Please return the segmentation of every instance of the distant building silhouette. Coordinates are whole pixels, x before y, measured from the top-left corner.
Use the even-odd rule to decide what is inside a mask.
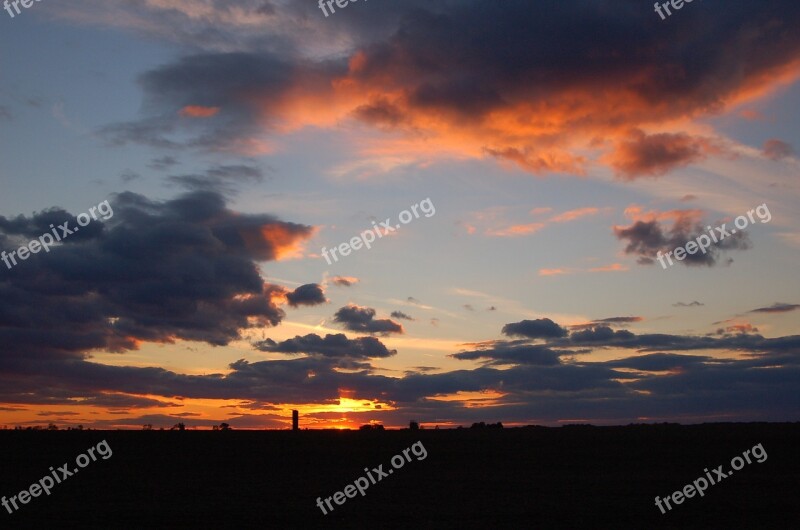
[[[294,431],[298,431],[299,429],[299,412],[296,410],[292,410],[292,430]]]

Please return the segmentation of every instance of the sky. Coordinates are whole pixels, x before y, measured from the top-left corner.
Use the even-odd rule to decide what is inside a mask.
[[[237,429],[288,428],[295,408],[304,428],[355,428],[366,423],[452,427],[480,421],[538,425],[800,420],[800,289],[796,278],[800,250],[800,126],[800,4],[787,0],[694,2],[661,19],[651,2],[627,0],[520,1],[366,0],[321,7],[311,0],[46,0],[0,12],[0,251],[0,425],[141,429],[145,425],[206,429],[224,422]]]

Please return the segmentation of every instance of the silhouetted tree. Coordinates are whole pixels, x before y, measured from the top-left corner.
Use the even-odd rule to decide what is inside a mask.
[[[415,421],[411,421],[409,425],[409,429],[413,431],[419,430],[420,428],[419,423]]]
[[[477,423],[473,423],[471,427],[469,428],[474,429],[487,429],[485,428],[494,429],[502,429],[503,427],[502,423],[498,422],[494,424],[487,424],[484,422],[479,422]]]
[[[359,430],[366,431],[372,430],[379,431],[384,431],[385,429],[383,425],[381,424],[365,424],[360,427]]]
[[[58,426],[53,423],[50,423],[47,428],[47,430],[53,431],[58,430]]]
[[[152,430],[153,428],[152,424],[144,424],[143,426],[143,430],[148,431]]]
[[[185,429],[185,424],[181,422],[176,424],[171,428],[171,430],[175,430],[184,431]]]
[[[232,429],[228,423],[224,423],[224,422],[220,424],[219,429],[224,431],[231,430],[233,430]]]

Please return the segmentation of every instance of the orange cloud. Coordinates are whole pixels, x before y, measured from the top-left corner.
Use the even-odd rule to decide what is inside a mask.
[[[543,268],[538,271],[539,276],[552,276],[570,274],[575,270],[573,269],[561,269],[557,268],[551,269]]]
[[[557,223],[564,222],[569,222],[588,216],[595,215],[601,212],[600,208],[592,207],[588,207],[584,208],[580,208],[567,211],[557,215],[551,218],[549,221]]]
[[[515,237],[533,234],[545,226],[543,223],[532,223],[528,224],[515,225],[501,229],[490,229],[485,232],[487,236],[498,237]]]
[[[616,263],[608,265],[589,269],[589,272],[616,272],[625,271],[629,270],[629,267],[619,263]]]
[[[751,109],[743,109],[738,113],[740,117],[752,121],[762,121],[766,118],[759,112],[755,110]]]
[[[298,258],[302,257],[304,244],[309,239],[315,235],[319,228],[314,227],[303,227],[289,223],[275,222],[256,227],[239,229],[239,234],[244,244],[253,255],[262,260],[281,260]]]
[[[196,105],[187,105],[180,110],[179,114],[184,117],[197,118],[209,118],[215,116],[220,111],[220,107],[208,107]]]
[[[553,276],[593,272],[620,272],[629,270],[629,267],[619,263],[615,263],[609,265],[587,269],[571,268],[543,268],[538,271],[539,276]]]
[[[717,154],[723,151],[714,141],[707,138],[695,137],[682,133],[662,133],[649,135],[640,130],[634,129],[627,138],[618,142],[615,151],[604,158],[616,171],[619,176],[626,180],[630,180],[643,176],[661,176],[675,168],[705,159],[710,154]]]

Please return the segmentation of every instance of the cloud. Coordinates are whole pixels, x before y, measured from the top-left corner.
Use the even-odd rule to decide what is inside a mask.
[[[690,366],[713,361],[713,357],[702,356],[661,353],[643,355],[628,357],[620,360],[608,361],[604,363],[607,366],[618,368],[626,368],[645,371],[663,371],[680,369]]]
[[[572,330],[578,330],[594,328],[599,325],[615,326],[626,327],[628,324],[640,322],[644,320],[642,317],[636,316],[629,316],[627,317],[611,317],[603,319],[594,320],[588,323],[568,326]]]
[[[707,138],[693,137],[683,133],[663,133],[648,135],[638,129],[632,131],[628,138],[618,143],[614,152],[608,158],[609,163],[623,179],[630,180],[640,177],[654,177],[663,175],[675,168],[705,159],[708,154],[721,152],[720,148]]]
[[[506,324],[502,329],[502,333],[508,336],[521,336],[529,338],[550,338],[563,337],[567,335],[567,330],[547,318],[533,320],[524,320],[519,322]]]
[[[276,325],[285,317],[277,302],[283,299],[283,288],[263,282],[256,262],[276,260],[299,246],[313,234],[312,227],[281,221],[269,215],[239,213],[227,209],[223,197],[210,192],[194,192],[160,203],[129,191],[112,197],[113,216],[105,220],[99,218],[50,249],[49,253],[35,254],[0,276],[0,294],[7,303],[0,310],[0,341],[8,345],[0,359],[2,366],[20,359],[84,359],[93,349],[121,352],[138,348],[140,343],[193,340],[222,346],[240,338],[240,330],[252,327]],[[49,231],[49,225],[68,221],[73,228],[77,223],[74,216],[56,207],[26,217],[0,218],[0,250],[15,251],[9,237],[33,238]]]
[[[800,22],[800,7],[788,0],[780,0],[763,9],[707,0],[706,7],[683,16],[694,27],[704,27],[705,43],[697,46],[696,35],[675,24],[664,24],[648,10],[615,8],[610,0],[552,5],[513,0],[495,5],[482,0],[442,3],[409,0],[380,9],[356,11],[334,21],[320,17],[315,5],[283,4],[277,11],[249,1],[236,10],[218,4],[114,4],[115,12],[97,2],[61,9],[75,20],[98,19],[169,38],[201,51],[145,73],[140,79],[146,104],[140,119],[105,127],[102,132],[113,145],[134,142],[163,147],[258,153],[274,150],[272,138],[308,127],[333,130],[349,120],[394,133],[374,136],[362,152],[415,161],[434,157],[493,158],[532,173],[584,174],[593,162],[606,163],[625,180],[655,176],[723,152],[713,132],[698,137],[694,122],[754,101],[796,78],[800,39],[790,31]],[[182,108],[220,109],[215,115],[192,120],[179,116]],[[485,27],[481,40],[472,39],[473,27]],[[731,57],[730,49],[743,50]]]
[[[321,285],[314,283],[313,283],[300,286],[293,291],[286,294],[286,297],[290,306],[294,307],[305,306],[312,306],[327,303],[328,301],[325,297],[324,291]]]
[[[790,312],[800,308],[800,305],[796,304],[774,303],[772,306],[759,308],[750,311],[750,313],[781,313]]]
[[[468,360],[487,359],[487,365],[531,365],[552,366],[560,363],[560,356],[574,353],[570,352],[556,351],[548,347],[540,345],[518,344],[497,341],[488,348],[461,352],[450,355],[451,357],[462,360]]]
[[[335,284],[333,285],[348,287],[354,285],[359,282],[359,279],[355,277],[336,276],[330,279]]]
[[[148,168],[159,171],[168,169],[174,166],[179,164],[178,160],[174,157],[170,156],[164,156],[152,159],[150,163],[148,164]]]
[[[411,316],[401,311],[392,311],[390,315],[393,318],[412,321],[415,319],[411,317]]]
[[[485,367],[427,374],[433,367],[421,367],[400,377],[379,376],[366,360],[394,355],[375,338],[348,339],[342,335],[307,335],[281,342],[266,340],[256,345],[261,351],[308,355],[297,359],[250,362],[242,359],[231,364],[229,373],[198,376],[178,374],[159,368],[108,366],[84,360],[8,364],[0,377],[0,399],[7,403],[29,403],[33,398],[42,403],[67,395],[83,395],[103,389],[147,395],[205,399],[234,399],[257,405],[256,410],[270,410],[277,404],[337,404],[344,387],[352,399],[386,402],[392,406],[378,417],[388,424],[403,425],[415,417],[430,422],[461,422],[486,415],[486,408],[476,411],[465,402],[438,399],[460,393],[486,392],[492,405],[492,417],[507,422],[557,422],[566,418],[589,418],[593,422],[621,423],[653,418],[719,418],[745,420],[770,418],[786,420],[796,410],[800,369],[800,335],[769,339],[753,334],[739,334],[716,338],[658,334],[640,335],[599,326],[593,330],[546,338],[547,343],[536,345],[523,341],[489,341],[451,356],[457,359],[482,361]],[[576,360],[573,355],[608,348],[637,350],[637,355],[597,362]],[[664,349],[730,351],[741,353],[739,360],[722,356],[668,353]],[[159,423],[141,416],[117,422],[127,424]],[[269,415],[261,423],[273,421]]]
[[[693,301],[687,304],[687,303],[680,302],[673,304],[673,307],[693,307],[702,306],[706,305],[702,303],[697,301]]]
[[[209,191],[221,193],[234,193],[236,190],[235,185],[264,182],[264,172],[259,168],[254,166],[240,165],[220,165],[209,168],[200,174],[171,175],[166,178],[168,182],[181,186],[191,191]]]
[[[575,271],[571,269],[559,268],[543,268],[538,271],[539,276],[551,276],[566,275]]]
[[[794,154],[794,151],[791,145],[778,139],[769,139],[764,144],[762,152],[763,156],[772,160],[779,160],[790,156]]]
[[[363,337],[355,339],[349,339],[343,334],[327,335],[323,338],[315,334],[310,334],[305,336],[300,336],[278,343],[270,339],[255,344],[254,346],[261,351],[292,354],[303,353],[332,358],[366,359],[373,358],[384,358],[396,355],[397,351],[386,348],[376,337]]]
[[[695,210],[675,210],[663,212],[643,212],[637,207],[632,207],[625,211],[633,220],[633,224],[626,226],[613,226],[613,232],[620,241],[627,241],[624,253],[637,256],[640,264],[653,264],[659,251],[665,254],[694,240],[699,236],[707,233],[706,223],[702,222],[702,212]],[[726,236],[715,243],[709,238],[710,245],[705,253],[697,251],[693,254],[685,253],[685,259],[679,262],[687,266],[714,266],[720,263],[722,253],[734,250],[745,250],[751,247],[748,234],[744,231],[737,231]],[[724,262],[728,265],[733,259],[729,259]],[[670,221],[671,225],[664,224]]]
[[[262,154],[271,150],[258,137],[278,125],[275,120],[267,121],[260,119],[264,112],[276,111],[279,100],[292,85],[292,66],[277,56],[266,54],[232,53],[200,54],[184,57],[176,63],[160,67],[144,74],[139,79],[148,101],[148,115],[136,121],[111,124],[100,129],[99,133],[112,145],[135,143],[164,148],[176,149],[190,147],[247,154]],[[179,133],[188,133],[189,139],[178,139]],[[258,101],[245,95],[259,94]],[[203,119],[184,119],[186,115]],[[273,105],[267,104],[272,94]],[[217,113],[212,109],[225,109]]]
[[[527,224],[515,225],[506,228],[498,229],[489,229],[486,231],[486,235],[494,237],[513,237],[529,235],[534,233],[540,230],[546,226],[544,223],[531,223]]]
[[[123,171],[120,175],[120,179],[125,185],[136,180],[142,179],[141,175],[133,171],[128,169]]]
[[[552,216],[545,220],[532,223],[504,225],[501,218],[506,209],[497,207],[471,213],[472,221],[466,225],[470,235],[477,232],[477,225],[489,225],[483,230],[484,235],[492,237],[514,237],[531,235],[554,223],[565,223],[602,213],[610,212],[610,208],[584,207],[566,211]],[[528,212],[532,215],[537,216],[552,211],[552,208],[536,208]]]
[[[732,334],[739,334],[758,333],[759,329],[751,324],[749,323],[739,323],[737,324],[733,324],[725,328],[721,328],[716,330],[715,335],[728,336]]]
[[[584,217],[596,215],[602,212],[601,208],[593,207],[585,207],[566,211],[552,217],[549,221],[555,223],[570,222]]]
[[[220,109],[219,107],[207,107],[196,105],[188,105],[179,110],[179,115],[183,117],[196,118],[209,118],[214,116],[219,113]]]
[[[402,325],[389,319],[374,319],[376,311],[371,308],[350,304],[339,309],[334,316],[334,321],[344,325],[345,329],[358,332],[388,334],[395,333],[402,334],[404,331]]]

